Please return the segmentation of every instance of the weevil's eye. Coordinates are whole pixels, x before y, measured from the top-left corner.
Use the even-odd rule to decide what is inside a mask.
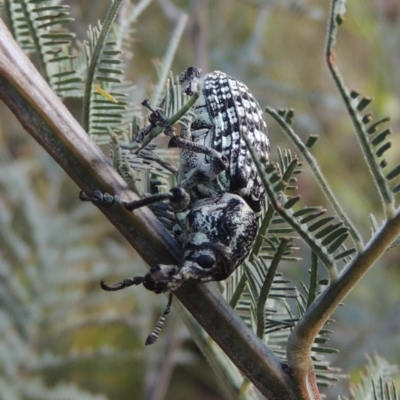
[[[195,262],[201,267],[205,269],[207,269],[212,268],[215,264],[216,259],[212,256],[207,254],[204,254],[197,257],[196,256]]]

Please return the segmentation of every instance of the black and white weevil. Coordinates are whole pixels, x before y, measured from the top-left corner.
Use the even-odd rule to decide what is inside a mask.
[[[110,286],[101,281],[101,286],[104,290],[115,291],[129,286],[142,284],[146,288],[157,293],[170,292],[168,305],[153,331],[147,339],[146,344],[153,344],[169,311],[172,299],[172,292],[189,279],[200,282],[219,281],[228,278],[248,255],[254,243],[258,228],[258,219],[263,207],[265,195],[261,180],[244,141],[241,135],[246,135],[261,158],[269,159],[269,144],[266,124],[263,119],[261,108],[248,89],[243,83],[219,71],[212,72],[201,78],[201,71],[191,66],[179,76],[179,83],[185,87],[184,91],[190,96],[199,90],[200,94],[193,111],[194,116],[189,127],[181,129],[180,136],[174,136],[169,126],[168,133],[172,135],[168,147],[181,148],[180,163],[177,179],[178,185],[166,193],[156,194],[130,203],[121,202],[129,211],[162,200],[168,200],[176,215],[177,227],[173,232],[183,248],[182,261],[177,265],[154,265],[145,276],[128,279]],[[149,119],[152,125],[162,124],[165,119],[159,109],[153,111]],[[137,135],[136,140],[141,142],[150,130],[147,126]],[[98,193],[94,197],[81,199],[97,202],[101,201],[102,195]]]

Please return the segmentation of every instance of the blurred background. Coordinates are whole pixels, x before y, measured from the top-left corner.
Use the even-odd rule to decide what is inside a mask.
[[[101,291],[98,282],[112,271],[115,280],[146,272],[144,263],[95,207],[78,202],[79,189],[58,166],[26,133],[4,104],[0,103],[0,366],[0,399],[175,399],[225,399],[211,368],[196,348],[184,326],[173,311],[157,344],[146,348],[143,343],[166,303],[166,299],[136,287],[112,294]],[[314,133],[321,136],[312,150],[337,195],[367,242],[370,235],[369,215],[373,213],[379,221],[382,217],[381,203],[369,174],[345,109],[331,80],[324,59],[328,3],[315,0],[152,0],[136,21],[127,77],[137,86],[132,101],[140,103],[156,79],[155,65],[163,56],[181,11],[190,15],[172,67],[175,75],[193,65],[208,71],[221,70],[245,82],[262,106],[295,108],[296,112],[295,130],[303,139]],[[393,166],[399,161],[400,99],[400,3],[396,0],[350,0],[338,40],[337,63],[348,86],[375,99],[370,108],[376,118],[391,115],[392,146],[386,160]],[[334,365],[356,379],[369,354],[378,353],[392,363],[400,364],[400,283],[399,250],[394,248],[375,266],[348,297],[334,316],[330,346],[342,350],[331,359]],[[75,18],[70,27],[84,41],[88,25],[103,19],[110,2],[106,0],[87,1],[65,0]],[[298,183],[304,204],[328,206],[307,168]],[[307,277],[310,254],[301,247],[302,262],[285,267],[285,276],[297,284]],[[292,148],[272,120],[266,117],[274,159],[277,147]],[[348,382],[344,380],[328,390],[328,398],[348,393]],[[80,120],[81,106],[79,101],[66,99],[67,106]]]

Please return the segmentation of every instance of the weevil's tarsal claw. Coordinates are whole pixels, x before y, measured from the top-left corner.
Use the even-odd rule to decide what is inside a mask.
[[[160,317],[156,325],[156,326],[153,330],[148,336],[145,342],[145,345],[149,345],[154,344],[157,340],[163,326],[168,314],[169,314],[171,310],[172,298],[173,297],[172,292],[170,292],[168,302],[166,307],[163,313]]]
[[[91,203],[98,204],[103,204],[103,200],[106,193],[104,193],[99,190],[95,190],[91,196],[88,195],[82,191],[79,194],[79,199],[82,201],[93,202]]]
[[[151,125],[156,126],[167,127],[168,125],[168,119],[166,118],[162,109],[155,109],[149,116],[149,123],[150,121]]]
[[[144,99],[141,104],[150,111],[152,112],[156,112],[155,111],[151,105],[150,100],[148,99]]]
[[[106,285],[104,280],[101,280],[100,285],[103,290],[108,291],[117,291],[129,287],[133,285],[139,285],[143,283],[143,277],[135,277],[132,279],[124,279],[123,281],[116,283],[111,286]]]
[[[79,194],[79,199],[82,201],[87,201],[85,202],[93,201],[88,197],[90,196],[86,195],[83,191],[80,191]]]
[[[93,195],[89,196],[82,191],[79,194],[79,199],[82,201],[89,201],[96,205],[112,205],[116,203],[119,203],[120,201],[118,196],[113,196],[107,192],[103,192],[99,190],[94,190]]]

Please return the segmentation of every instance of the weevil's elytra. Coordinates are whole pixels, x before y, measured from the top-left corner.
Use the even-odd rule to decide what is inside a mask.
[[[259,176],[241,134],[246,134],[259,155],[268,158],[269,152],[269,143],[266,124],[263,118],[261,108],[248,89],[243,83],[219,71],[215,71],[205,76],[201,82],[201,94],[194,110],[196,116],[191,126],[191,141],[212,148],[229,160],[229,166],[226,170],[219,174],[217,179],[208,183],[206,187],[199,185],[192,190],[191,197],[195,198],[210,197],[210,188],[215,194],[224,191],[237,194],[243,198],[256,214],[260,214],[264,201],[264,190]],[[187,155],[182,151],[182,170],[191,173],[193,163],[192,154]],[[207,160],[207,156],[197,153],[196,158],[197,165]],[[184,165],[187,159],[189,166]]]
[[[190,279],[199,282],[219,281],[228,278],[237,267],[242,263],[252,249],[258,230],[258,219],[265,201],[264,189],[259,175],[244,141],[241,135],[245,134],[261,159],[269,159],[269,144],[266,124],[263,119],[261,108],[248,89],[243,83],[219,71],[212,72],[200,79],[201,73],[199,69],[191,67],[179,76],[180,83],[185,85],[185,92],[191,96],[196,90],[200,90],[200,96],[193,110],[194,117],[190,126],[182,129],[180,136],[172,136],[168,146],[181,148],[180,166],[177,175],[177,186],[166,193],[157,194],[134,202],[122,203],[130,210],[167,199],[174,210],[177,224],[173,231],[177,240],[181,243],[183,250],[182,261],[177,265],[154,265],[145,276],[128,279],[109,287],[102,280],[101,287],[110,291],[119,290],[129,286],[143,284],[145,288],[156,293],[171,292]],[[154,343],[170,308],[172,298],[170,294],[167,309],[159,320],[155,329],[150,335],[146,344]],[[149,119],[152,127],[166,122],[161,109],[153,110]],[[137,136],[142,141],[150,131],[151,125],[142,129]],[[171,127],[167,127],[169,134],[173,132]]]

